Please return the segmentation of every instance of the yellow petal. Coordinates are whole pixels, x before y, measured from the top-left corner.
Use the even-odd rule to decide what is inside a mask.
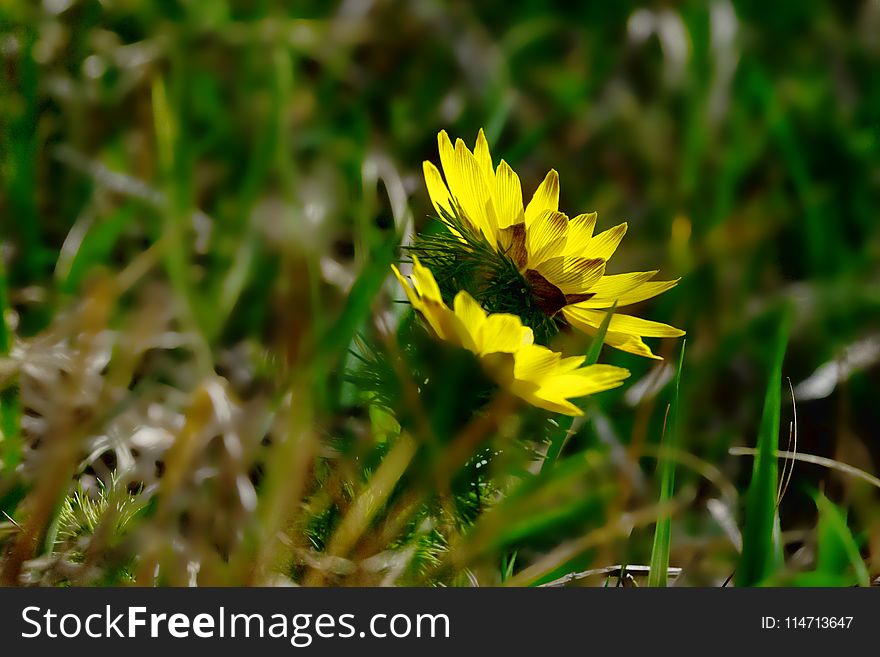
[[[591,291],[597,296],[605,297],[616,299],[643,284],[657,274],[657,270],[643,272],[632,272],[621,274],[603,276],[601,280],[595,284]]]
[[[528,255],[528,268],[535,269],[544,261],[553,257],[560,256],[565,243],[565,239],[568,220],[564,214],[554,210],[544,210],[526,229],[526,247]]]
[[[679,280],[638,282],[630,285],[625,284],[626,277],[632,277],[636,281],[636,277],[648,275],[648,279],[657,273],[656,272],[644,272],[603,277],[591,290],[596,296],[580,304],[585,308],[609,308],[616,300],[618,307],[634,304],[654,297],[676,286]],[[611,281],[607,279],[619,279],[619,281]]]
[[[563,397],[559,396],[553,392],[539,388],[538,390],[527,395],[523,395],[523,398],[534,406],[556,413],[560,413],[571,416],[584,416],[583,411]]]
[[[413,282],[416,289],[420,296],[436,302],[443,303],[442,296],[438,285],[430,269],[422,265],[416,256],[413,256]]]
[[[454,155],[454,165],[455,175],[450,179],[447,173],[451,192],[470,221],[485,237],[493,247],[496,243],[496,221],[489,188],[486,180],[473,154],[468,150],[463,141],[459,139],[456,143]]]
[[[411,302],[415,294],[410,285],[408,280],[403,276],[398,268],[395,264],[391,265],[394,274],[407,296]]]
[[[486,320],[487,314],[473,297],[467,291],[459,291],[454,300],[454,308],[456,316],[464,322],[469,327],[476,331]]]
[[[657,360],[664,360],[652,352],[650,348],[640,337],[622,333],[610,332],[606,332],[604,343],[612,347],[631,354]]]
[[[524,221],[524,215],[521,184],[517,175],[506,162],[502,160],[494,177],[492,195],[499,229],[504,229]]]
[[[520,349],[523,345],[532,343],[534,338],[531,329],[523,326],[519,317],[510,313],[490,314],[482,324],[478,333],[477,343],[479,347],[478,353],[482,355],[501,352],[508,353],[513,353]]]
[[[414,270],[410,281],[404,278],[396,266],[392,265],[393,272],[403,288],[414,309],[420,313],[433,332],[441,339],[459,343],[456,331],[455,318],[452,312],[443,302],[437,285],[430,271],[414,259]]]
[[[536,380],[517,378],[511,375],[509,366],[506,380],[499,379],[499,383],[515,394],[534,406],[556,413],[561,413],[574,416],[584,415],[582,411],[568,400],[562,391],[548,389],[542,386],[540,382]],[[496,372],[501,372],[501,368],[496,368]]]
[[[571,372],[577,370],[583,363],[586,357],[582,356],[570,356],[572,357],[560,358],[554,371],[555,375]]]
[[[440,173],[436,166],[428,160],[423,163],[423,170],[427,189],[433,205],[440,218],[444,217],[444,213],[454,215],[451,202],[450,193],[444,182]]]
[[[543,275],[548,281],[557,287],[565,294],[585,294],[593,291],[593,286],[601,280],[604,274],[606,261],[601,259],[595,259],[560,257],[556,257],[545,261],[537,266],[537,271]]]
[[[643,342],[639,336],[607,330],[603,342],[617,349],[640,356],[659,360],[663,359],[654,354],[648,346]],[[575,306],[568,306],[562,309],[563,316],[572,326],[585,333],[592,336],[596,336],[598,326],[585,320],[571,309]]]
[[[620,386],[630,374],[628,370],[610,365],[599,364],[581,368],[571,373],[560,374],[549,379],[542,388],[549,392],[554,392],[558,395],[574,398],[592,394]]]
[[[567,233],[567,241],[564,254],[572,256],[585,256],[589,243],[592,238],[597,218],[597,213],[593,213],[581,214],[571,219],[569,222]]]
[[[557,392],[545,389],[530,381],[515,380],[506,385],[510,391],[534,406],[555,413],[560,413],[572,416],[582,416],[584,412]]]
[[[552,373],[562,359],[560,354],[540,345],[530,345],[521,349],[517,352],[514,370],[514,375],[516,379],[538,381]]]
[[[509,384],[511,391],[525,399],[534,405],[551,411],[575,415],[583,414],[569,399],[617,387],[629,374],[627,370],[606,365],[581,367],[584,357],[561,358],[559,354],[539,345],[531,345],[521,349],[514,354],[515,361],[513,375],[513,379]]]
[[[516,378],[524,380],[540,381],[549,376],[571,372],[577,369],[585,360],[585,356],[577,356],[562,358],[561,354],[541,345],[533,344],[522,345],[516,354],[516,361],[514,371]]]
[[[494,175],[491,157],[488,144],[482,127],[479,131],[474,150],[474,154],[477,162],[489,184],[493,181]]]
[[[454,313],[459,322],[461,329],[459,333],[463,346],[469,350],[477,354],[481,353],[480,334],[482,326],[486,320],[486,313],[467,291],[459,291],[454,300]]]
[[[453,145],[446,131],[442,130],[438,135],[438,148],[442,169],[448,184],[455,173],[455,157]]]
[[[684,335],[684,331],[668,325],[628,315],[624,315],[615,313],[612,317],[608,327],[609,331],[645,337],[678,337]],[[566,306],[565,317],[582,324],[587,324],[593,327],[598,327],[605,317],[607,313],[601,310],[583,308],[580,304]]]
[[[525,210],[525,220],[527,227],[546,211],[554,211],[558,210],[559,195],[559,181],[557,171],[551,170],[540,185]]]
[[[610,259],[616,250],[627,231],[627,223],[624,222],[593,237],[587,245],[586,253],[582,254],[586,257]]]

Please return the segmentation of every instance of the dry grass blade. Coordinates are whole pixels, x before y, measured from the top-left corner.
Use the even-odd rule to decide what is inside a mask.
[[[405,472],[417,450],[417,444],[409,434],[403,434],[383,460],[365,488],[361,491],[333,535],[326,550],[327,555],[338,557],[345,557],[367,529],[370,523],[386,502],[400,478]],[[314,568],[306,580],[306,584],[315,585],[322,583],[324,574]]]
[[[779,507],[786,492],[787,492],[794,470],[794,459],[786,459],[783,468],[783,472],[780,477],[779,488],[777,494],[777,508]],[[793,419],[790,425],[788,451],[797,454],[797,413],[795,393],[790,378],[787,379],[789,385],[792,402]]]
[[[91,427],[77,417],[78,409],[76,405],[80,388],[85,385],[82,379],[89,370],[89,363],[99,349],[100,336],[107,326],[113,305],[116,301],[115,288],[110,281],[103,279],[96,282],[72,321],[79,331],[73,352],[72,375],[63,382],[48,434],[49,441],[44,450],[40,478],[24,502],[26,516],[8,554],[4,557],[0,583],[12,586],[18,584],[24,563],[37,553],[41,540],[46,539],[47,547],[54,542],[50,535],[51,525],[74,474],[82,442]]]
[[[555,580],[540,585],[541,587],[552,588],[565,586],[569,583],[598,576],[609,577],[621,577],[624,573],[628,575],[640,575],[644,576],[649,574],[651,570],[651,566],[639,565],[626,565],[620,564],[618,565],[597,568],[568,574]],[[678,577],[682,572],[682,568],[676,567],[667,567],[667,576],[673,578]]]
[[[817,465],[838,471],[848,475],[862,480],[879,489],[880,489],[880,479],[860,469],[845,463],[828,458],[807,453],[783,451],[776,450],[774,454],[776,458],[802,462]],[[727,452],[733,456],[756,456],[758,451],[754,448],[732,447]]]
[[[686,489],[679,494],[677,498],[636,511],[623,513],[618,518],[602,527],[592,531],[580,538],[560,546],[538,561],[515,575],[504,586],[532,586],[543,577],[588,550],[618,537],[629,535],[633,529],[651,524],[664,514],[669,514],[687,505],[694,498],[694,490]]]
[[[315,431],[307,392],[309,388],[305,379],[292,387],[299,392],[295,401],[289,395],[286,399],[289,416],[287,423],[289,428],[284,440],[272,447],[264,488],[257,511],[258,525],[255,532],[256,549],[254,555],[248,550],[240,551],[236,569],[246,573],[246,581],[252,584],[263,582],[271,573],[281,570],[287,555],[282,533],[294,524],[294,520],[301,511],[301,500],[308,483],[308,478],[319,444]]]

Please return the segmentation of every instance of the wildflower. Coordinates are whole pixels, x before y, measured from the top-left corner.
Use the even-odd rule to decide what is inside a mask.
[[[581,214],[571,219],[558,210],[559,180],[556,170],[550,170],[525,208],[519,177],[503,159],[494,171],[486,137],[480,129],[473,153],[457,138],[454,148],[445,130],[438,134],[439,153],[445,180],[435,165],[427,161],[423,165],[425,180],[434,207],[454,234],[465,240],[450,218],[460,218],[463,228],[482,238],[499,255],[512,261],[525,284],[521,286],[544,316],[563,319],[576,329],[595,335],[609,308],[630,305],[656,296],[675,286],[679,280],[651,281],[658,271],[605,275],[606,263],[613,255],[627,230],[626,222],[595,235],[596,213]],[[657,358],[643,341],[642,337],[675,337],[684,335],[683,331],[665,324],[614,313],[604,339],[609,346],[642,356]]]
[[[562,358],[561,354],[534,343],[533,331],[522,324],[519,316],[503,313],[487,314],[467,291],[460,291],[455,297],[452,310],[444,303],[438,285],[431,272],[414,257],[413,273],[409,282],[393,264],[394,271],[413,307],[419,312],[434,334],[440,339],[466,349],[478,357],[485,371],[501,386],[530,403],[541,408],[570,415],[582,415],[582,411],[568,400],[617,387],[630,375],[626,369],[605,365],[583,366],[584,356]]]

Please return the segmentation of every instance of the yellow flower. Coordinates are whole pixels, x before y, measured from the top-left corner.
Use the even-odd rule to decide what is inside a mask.
[[[568,400],[617,387],[630,375],[626,369],[605,365],[582,366],[585,359],[581,356],[563,358],[561,354],[534,343],[533,330],[522,325],[520,318],[510,314],[487,314],[467,292],[461,290],[455,297],[452,310],[443,302],[439,288],[431,272],[414,258],[413,273],[408,281],[393,264],[393,271],[403,287],[414,309],[418,311],[438,338],[471,351],[478,357],[485,371],[501,386],[530,403],[544,409],[570,415],[583,415],[582,411]]]
[[[626,222],[594,236],[597,213],[581,214],[571,219],[558,211],[559,179],[555,169],[549,172],[525,208],[519,177],[503,159],[495,170],[484,133],[480,130],[473,153],[457,138],[454,148],[445,130],[438,134],[439,154],[446,182],[435,165],[427,161],[423,163],[425,180],[433,204],[440,216],[459,216],[476,235],[482,235],[490,245],[513,261],[529,285],[536,304],[550,318],[560,313],[571,326],[594,335],[608,311],[615,303],[621,307],[651,298],[675,286],[679,280],[651,281],[658,271],[605,275],[605,264],[613,255],[627,230]],[[684,332],[672,326],[614,312],[603,342],[613,347],[642,356],[657,358],[641,337],[680,337]]]

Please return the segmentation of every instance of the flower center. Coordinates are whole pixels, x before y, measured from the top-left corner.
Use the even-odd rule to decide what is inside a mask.
[[[547,316],[553,316],[567,304],[566,295],[558,288],[537,271],[529,268],[525,273],[525,277],[531,288],[532,294],[536,304]]]

